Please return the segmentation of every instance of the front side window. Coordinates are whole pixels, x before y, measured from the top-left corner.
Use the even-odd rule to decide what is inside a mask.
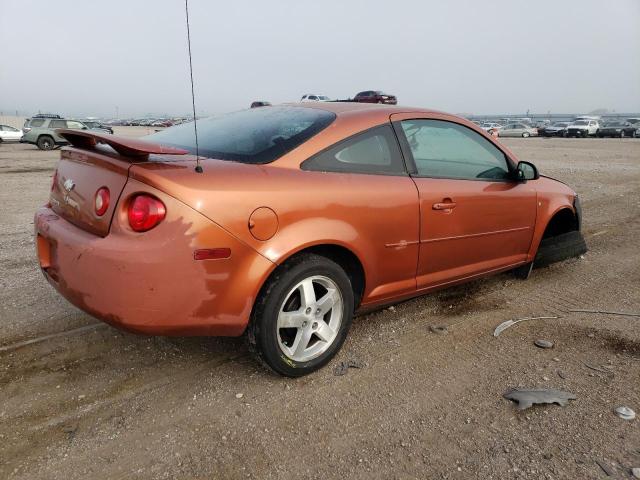
[[[417,119],[401,121],[402,128],[407,140],[417,171],[418,176],[476,180],[480,179],[491,180],[504,180],[509,178],[509,170],[507,160],[503,152],[480,134],[464,126],[451,122],[436,120]]]
[[[264,164],[274,161],[308,140],[333,122],[336,116],[333,112],[312,108],[282,106],[277,107],[249,109],[197,121],[199,148],[199,154],[211,158],[254,164]],[[194,154],[196,149],[193,123],[185,123],[145,137],[151,142],[185,149]]]
[[[301,166],[303,170],[334,172],[376,174],[405,175],[405,170],[400,151],[394,133],[389,124],[384,126],[376,127],[342,141],[305,161]]]

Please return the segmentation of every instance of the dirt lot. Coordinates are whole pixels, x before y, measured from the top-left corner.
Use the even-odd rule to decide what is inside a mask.
[[[543,172],[571,184],[583,198],[585,234],[590,250],[584,257],[535,271],[527,282],[505,274],[420,298],[356,320],[340,356],[321,372],[296,380],[276,377],[254,363],[241,339],[151,338],[124,333],[100,324],[59,297],[40,274],[34,257],[32,214],[46,199],[58,152],[42,152],[30,146],[2,144],[0,153],[0,478],[41,479],[134,478],[280,479],[327,478],[435,479],[506,478],[602,479],[608,467],[613,478],[631,478],[630,467],[640,467],[640,418],[627,422],[614,415],[613,408],[626,404],[640,414],[640,321],[639,317],[568,313],[568,309],[595,309],[640,312],[640,140],[556,139],[513,139],[505,142],[523,159],[534,161]],[[501,394],[515,386],[560,388],[578,395],[568,406],[537,406],[521,413]],[[495,339],[491,332],[504,320],[530,316],[559,316],[558,320],[532,320],[512,327]],[[366,362],[366,368],[349,370],[345,376],[333,375],[337,362],[352,359]],[[532,344],[538,337],[555,341],[555,348],[543,351]],[[448,335],[431,333],[431,325],[448,325]]]

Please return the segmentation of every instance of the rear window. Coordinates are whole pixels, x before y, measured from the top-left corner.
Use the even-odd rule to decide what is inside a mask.
[[[269,163],[291,151],[328,126],[337,116],[333,113],[318,109],[295,107],[273,107],[266,109],[253,109],[240,111],[197,121],[199,154],[206,157],[255,164]],[[150,141],[164,145],[182,148],[193,154],[196,153],[194,127],[192,122],[167,129],[144,138]]]

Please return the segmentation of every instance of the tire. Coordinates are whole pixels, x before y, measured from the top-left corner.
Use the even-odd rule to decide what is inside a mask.
[[[619,137],[621,138],[621,139],[625,137],[625,134],[623,129],[620,133]]]
[[[636,132],[634,129],[631,134],[631,138],[636,138]]]
[[[283,265],[271,277],[263,287],[254,307],[247,333],[249,348],[257,359],[278,374],[289,377],[299,377],[320,369],[330,361],[340,349],[346,337],[352,321],[354,310],[354,296],[351,283],[345,271],[336,263],[328,258],[313,254],[304,254]],[[303,292],[308,292],[311,284],[313,296],[311,300],[305,301]]]
[[[527,138],[531,136],[530,135],[528,132],[523,132],[522,135],[523,138]]]
[[[540,268],[570,258],[579,256],[587,252],[587,247],[583,236],[580,231],[573,231],[556,236],[547,238],[542,240],[539,246],[538,251],[534,260],[534,268]]]
[[[39,137],[37,141],[37,145],[40,150],[51,150],[55,147],[55,143],[52,137],[48,135],[43,135]]]

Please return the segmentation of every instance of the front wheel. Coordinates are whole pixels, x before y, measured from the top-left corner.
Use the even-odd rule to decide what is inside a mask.
[[[247,336],[250,348],[259,360],[276,372],[284,376],[297,377],[311,373],[328,363],[339,350],[345,339],[352,321],[354,309],[354,295],[349,277],[340,266],[328,258],[312,254],[305,254],[282,266],[267,282],[261,292],[254,308]]]
[[[527,132],[523,132],[522,135],[523,138],[527,138],[531,135]]]

